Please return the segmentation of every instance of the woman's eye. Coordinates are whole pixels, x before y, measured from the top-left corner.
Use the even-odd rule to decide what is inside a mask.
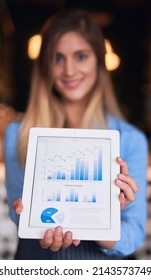
[[[81,61],[82,61],[87,59],[87,55],[83,53],[79,53],[78,55],[77,53],[77,59]]]
[[[62,55],[58,54],[56,54],[56,63],[61,63],[59,62],[63,61],[64,57]]]

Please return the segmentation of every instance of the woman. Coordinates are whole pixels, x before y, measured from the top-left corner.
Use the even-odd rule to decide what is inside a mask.
[[[88,15],[84,11],[73,11],[68,11],[60,15],[51,22],[49,19],[42,30],[42,44],[39,57],[35,63],[32,77],[30,98],[28,107],[22,122],[15,122],[9,125],[6,131],[5,138],[6,182],[7,194],[11,219],[18,225],[18,218],[16,214],[20,214],[23,207],[21,201],[22,189],[29,130],[32,127],[51,127],[113,129],[119,130],[121,137],[121,158],[117,158],[117,162],[120,166],[120,173],[115,181],[116,186],[120,188],[121,192],[119,197],[121,205],[121,238],[118,242],[112,241],[86,241],[72,240],[72,232],[68,232],[63,235],[61,227],[57,227],[54,231],[47,230],[42,240],[20,240],[15,259],[121,259],[135,251],[142,243],[144,239],[144,231],[146,220],[146,178],[147,156],[147,142],[143,133],[136,128],[124,121],[114,96],[111,82],[105,66],[105,49],[103,36],[98,28]]]

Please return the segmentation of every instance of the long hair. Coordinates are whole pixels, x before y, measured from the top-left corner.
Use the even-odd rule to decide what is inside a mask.
[[[81,120],[80,128],[90,128],[95,123],[98,128],[104,128],[106,127],[104,111],[116,116],[121,117],[121,114],[114,95],[111,81],[105,66],[105,47],[103,35],[98,27],[86,11],[69,10],[60,14],[52,19],[48,19],[41,31],[42,39],[42,43],[39,56],[34,65],[31,80],[30,96],[28,106],[20,128],[18,143],[19,158],[21,163],[25,163],[28,139],[29,129],[32,127],[65,127],[66,117],[62,103],[53,87],[53,69],[55,61],[55,48],[60,37],[67,32],[74,31],[81,35],[89,44],[92,48],[97,58],[97,63],[98,77],[93,94],[92,94],[85,112]]]

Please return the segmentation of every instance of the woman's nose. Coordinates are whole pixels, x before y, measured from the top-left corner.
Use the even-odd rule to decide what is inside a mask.
[[[66,59],[65,67],[64,71],[65,69],[65,74],[68,76],[73,76],[75,74],[76,68],[75,62],[71,59],[67,60]]]

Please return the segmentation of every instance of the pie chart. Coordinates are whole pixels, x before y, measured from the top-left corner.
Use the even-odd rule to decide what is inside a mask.
[[[52,217],[54,214],[58,212],[59,211],[55,208],[46,208],[41,214],[41,221],[44,223],[55,223],[54,219]]]

